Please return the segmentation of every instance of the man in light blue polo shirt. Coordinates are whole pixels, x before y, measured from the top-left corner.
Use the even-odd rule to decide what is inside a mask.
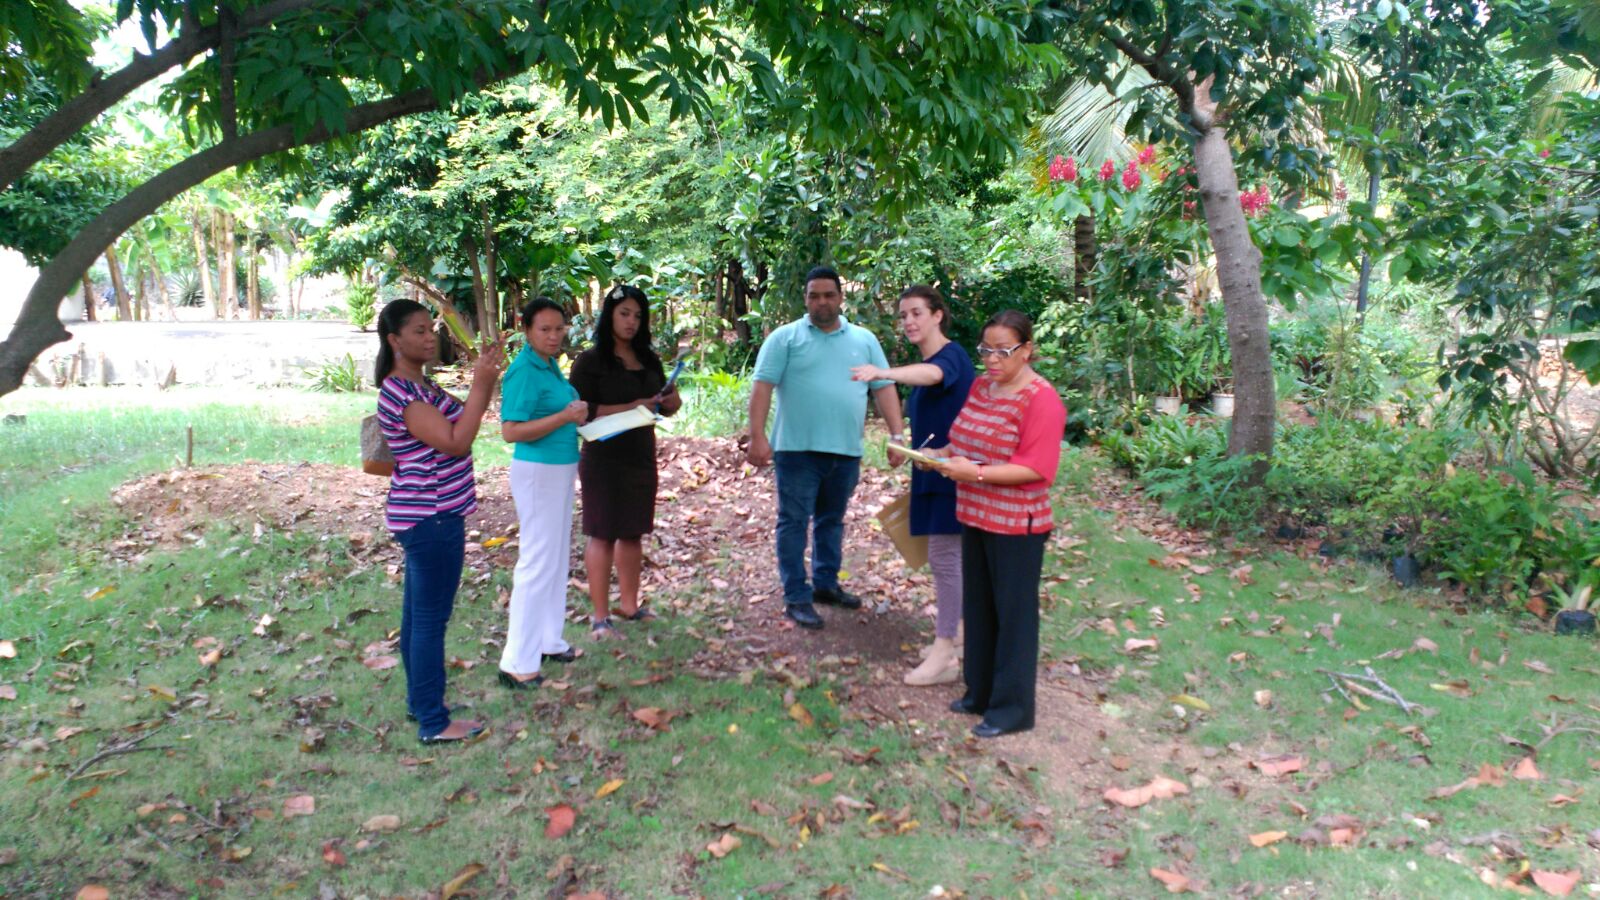
[[[746,459],[759,468],[775,462],[777,497],[776,554],[784,592],[785,615],[805,629],[824,627],[814,602],[858,609],[862,600],[839,587],[844,515],[858,480],[868,390],[896,443],[903,443],[899,397],[891,381],[854,382],[850,369],[865,364],[887,367],[887,360],[878,340],[869,330],[849,324],[840,314],[843,300],[841,279],[833,269],[818,266],[807,274],[804,287],[807,316],[776,329],[763,343],[758,356],[750,405],[750,440]],[[805,561],[808,529],[812,532],[812,573],[808,582]],[[775,394],[778,405],[771,440],[765,427]]]

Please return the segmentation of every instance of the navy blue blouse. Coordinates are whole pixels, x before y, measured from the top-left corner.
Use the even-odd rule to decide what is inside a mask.
[[[914,387],[909,396],[907,407],[911,425],[908,444],[913,447],[941,448],[948,444],[950,427],[964,405],[976,376],[974,365],[964,350],[951,341],[923,363],[937,366],[943,374],[943,380],[935,385]],[[933,471],[924,471],[913,468],[910,528],[912,534],[958,534],[962,529],[955,516],[956,487],[953,481]]]

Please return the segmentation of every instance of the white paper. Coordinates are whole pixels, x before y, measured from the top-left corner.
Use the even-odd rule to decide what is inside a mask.
[[[602,441],[628,430],[655,424],[661,418],[644,406],[636,406],[622,412],[600,417],[577,429],[580,436],[587,440]]]

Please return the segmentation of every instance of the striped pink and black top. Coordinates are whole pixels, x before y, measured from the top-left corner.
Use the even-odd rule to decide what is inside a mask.
[[[1020,464],[1040,474],[1041,480],[1019,485],[958,483],[956,518],[963,525],[998,534],[1038,534],[1052,530],[1052,511],[1048,492],[1059,466],[1060,447],[1065,425],[1065,406],[1049,382],[1038,376],[1014,394],[999,397],[992,389],[993,382],[981,376],[975,381],[964,406],[949,430],[950,452],[984,465]]]
[[[428,446],[408,432],[404,419],[404,410],[412,401],[433,405],[451,422],[457,421],[465,408],[460,402],[431,382],[421,384],[391,375],[383,381],[379,394],[377,413],[381,430],[395,459],[386,508],[386,525],[392,533],[399,533],[438,513],[466,516],[477,510],[472,456],[453,457]]]

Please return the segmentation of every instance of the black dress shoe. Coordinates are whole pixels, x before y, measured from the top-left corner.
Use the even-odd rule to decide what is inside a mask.
[[[536,674],[533,678],[526,680],[521,680],[502,670],[498,670],[498,680],[501,685],[513,690],[521,690],[537,688],[544,680],[542,674]]]
[[[821,630],[824,626],[824,621],[817,613],[813,605],[809,604],[794,604],[786,605],[784,615],[801,627],[810,630]]]
[[[859,596],[846,592],[841,589],[826,589],[818,588],[813,591],[813,603],[838,606],[845,609],[853,610],[861,608],[863,601]]]
[[[542,659],[547,662],[570,663],[579,658],[580,652],[577,648],[571,648],[570,646],[568,650],[560,653],[548,653],[542,654]]]
[[[961,714],[976,715],[982,715],[984,711],[976,706],[972,701],[965,697],[952,701],[949,707],[950,711]]]
[[[972,733],[979,738],[995,738],[1007,734],[1023,731],[1030,730],[1032,726],[1021,726],[1008,729],[993,725],[987,722],[980,722],[971,729]]]

